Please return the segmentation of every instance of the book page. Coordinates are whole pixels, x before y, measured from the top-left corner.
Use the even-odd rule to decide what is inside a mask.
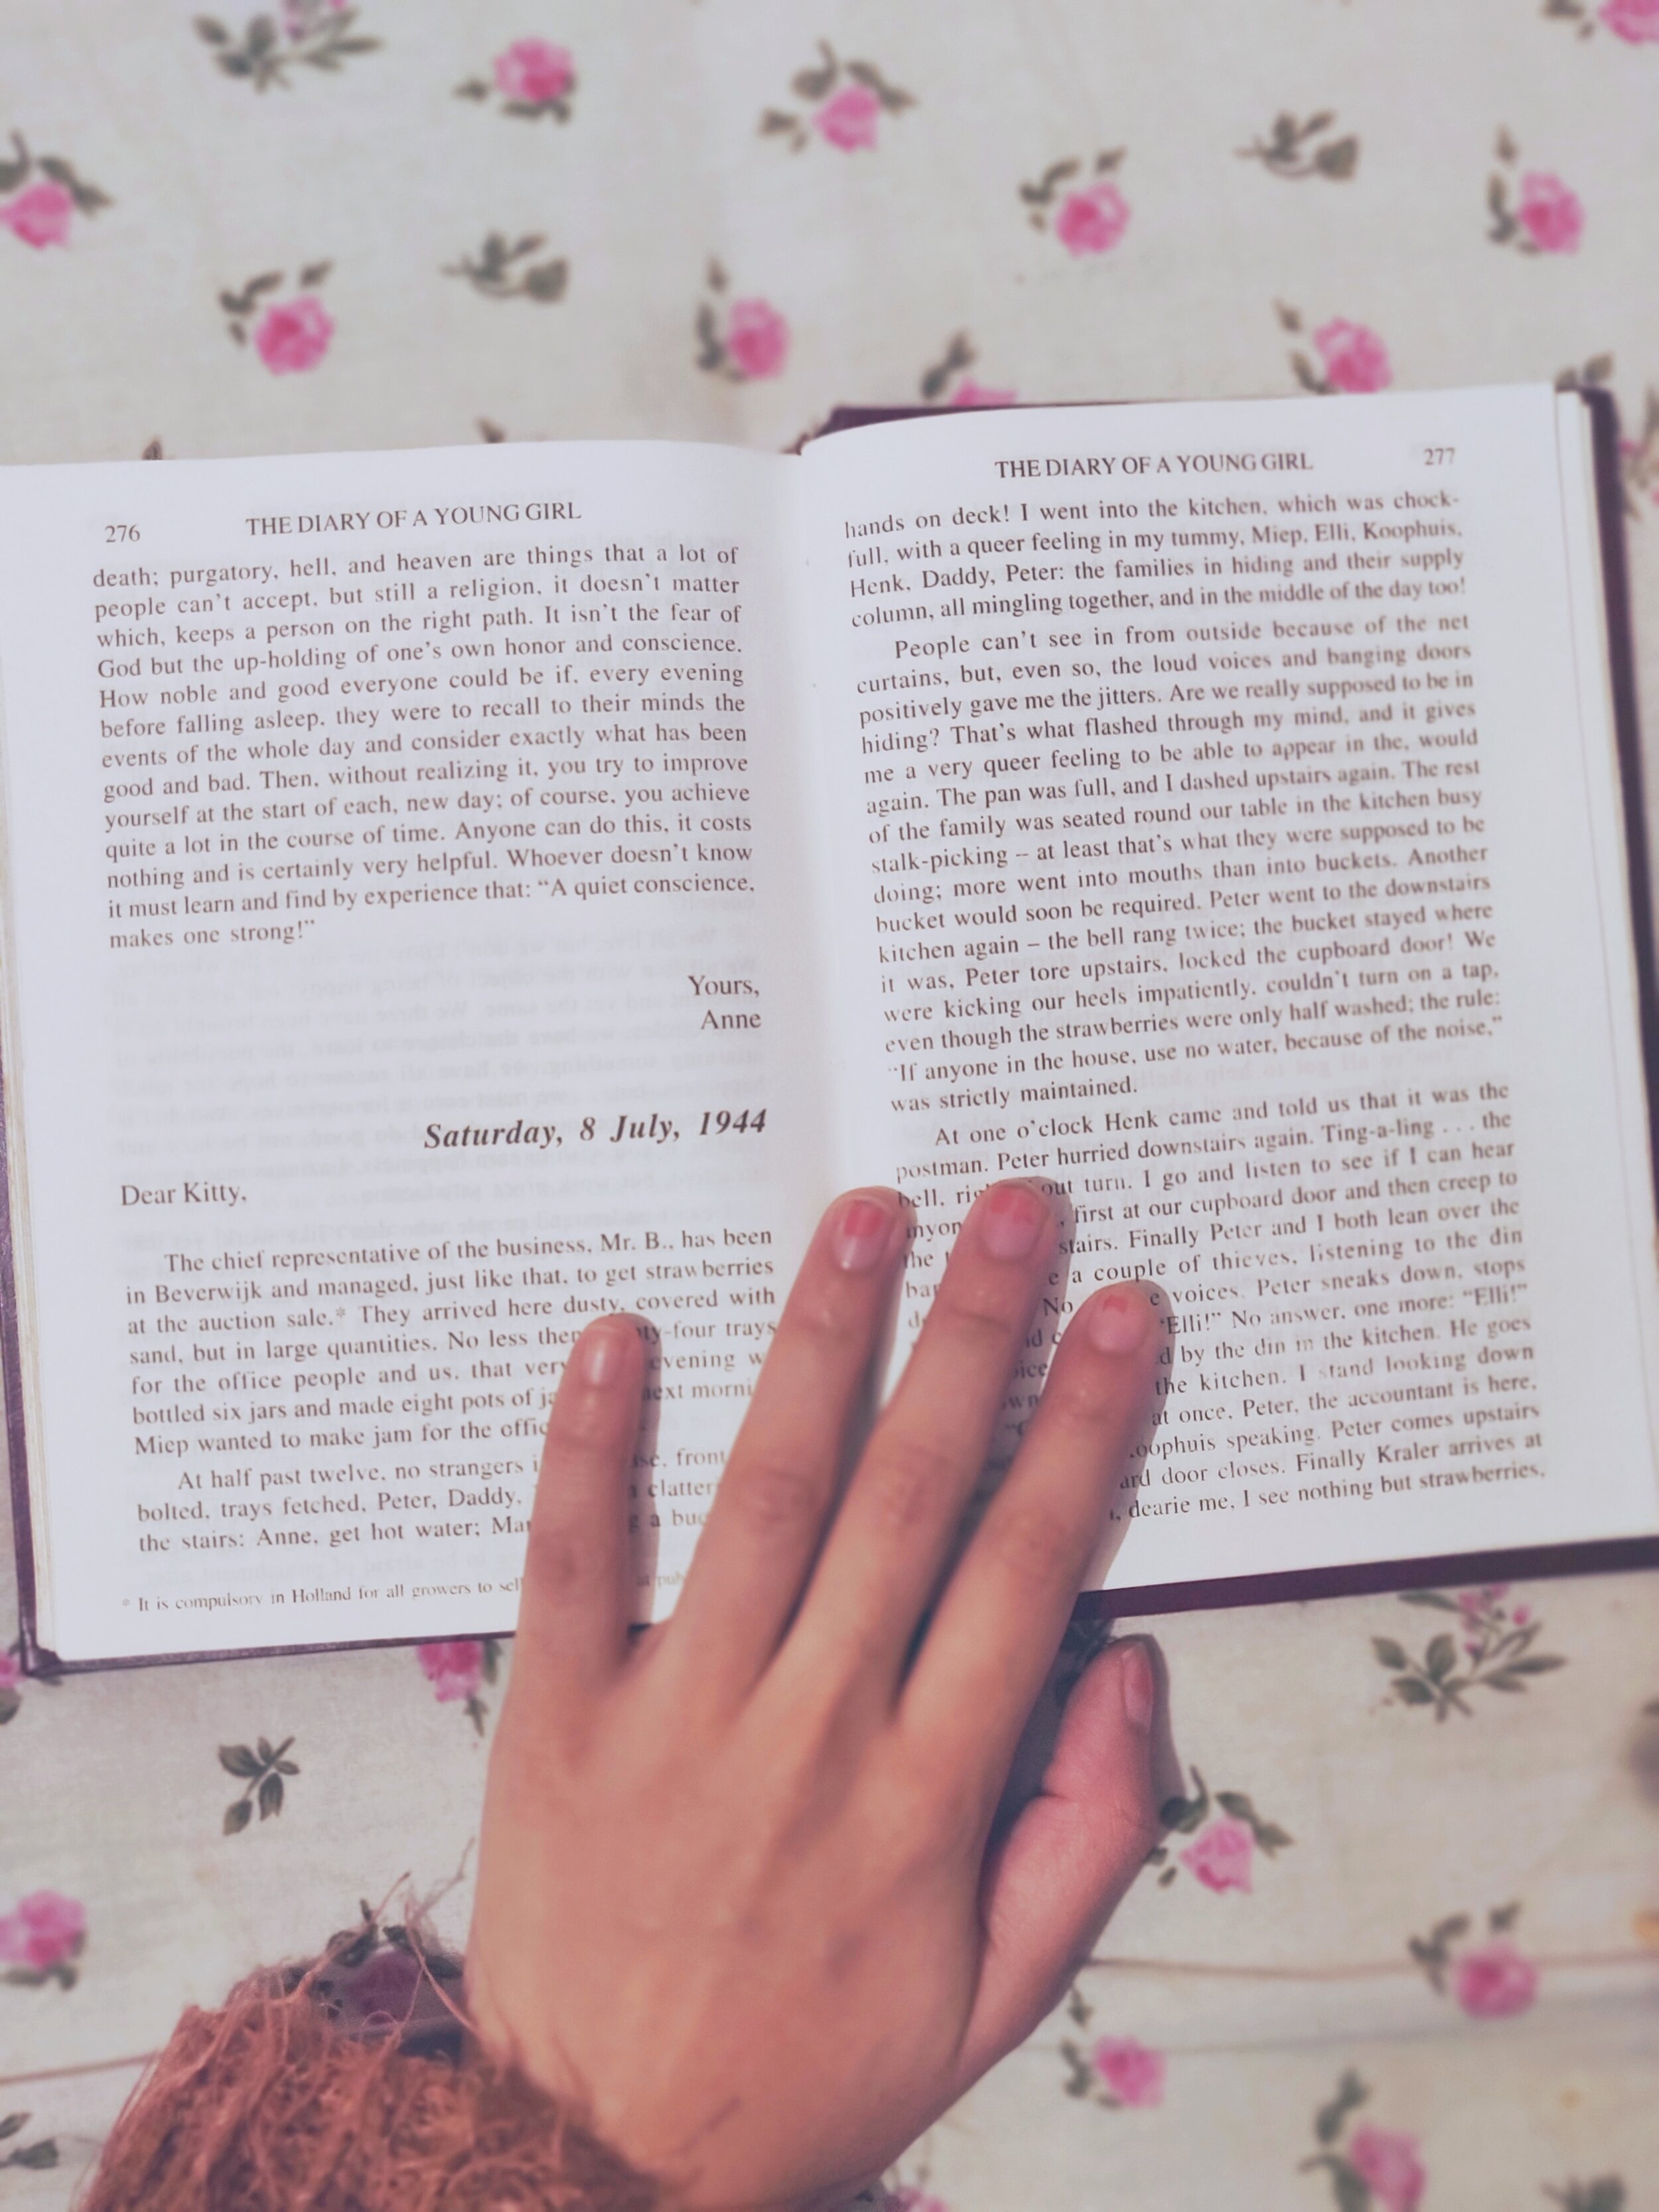
[[[1069,1193],[1076,1218],[1053,1310],[1122,1275],[1158,1285],[1167,1325],[1159,1424],[1112,1507],[1115,1587],[1644,1533],[1655,1528],[1653,1206],[1583,406],[1520,388],[1450,395],[1003,412],[873,428],[809,448],[816,762],[836,941],[845,1177],[895,1177],[919,1210],[910,1328],[971,1194],[992,1176],[1035,1176]],[[1006,1461],[1041,1384],[1042,1337],[1034,1337],[997,1450]]]
[[[773,1325],[805,1160],[822,1158],[811,1120],[815,1027],[795,957],[785,558],[798,464],[716,448],[552,447],[9,471],[0,487],[0,662],[4,681],[10,945],[7,1080],[43,1644],[65,1659],[510,1630],[544,1411],[572,1338],[597,1313],[629,1308],[653,1327],[659,1363],[633,1485],[643,1610],[671,1601]]]

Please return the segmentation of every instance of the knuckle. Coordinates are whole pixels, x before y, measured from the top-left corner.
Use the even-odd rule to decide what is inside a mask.
[[[823,1511],[822,1484],[811,1472],[789,1458],[765,1455],[742,1465],[727,1475],[721,1493],[727,1509],[747,1532],[762,1541],[794,1539],[805,1529],[815,1528]]]
[[[906,1855],[919,1871],[927,1872],[977,1854],[982,1846],[984,1827],[996,1793],[973,1762],[962,1759],[958,1751],[921,1739],[906,1728],[896,1732],[896,1745],[902,1756],[888,1767],[883,1807],[891,1817],[883,1823],[890,1836],[908,1847]]]
[[[922,1839],[925,1850],[934,1859],[953,1856],[961,1850],[963,1838],[978,1835],[987,1814],[988,1787],[984,1777],[960,1758],[933,1756],[915,1760],[912,1790],[906,1806],[910,1833]]]
[[[1121,1416],[1129,1399],[1120,1381],[1090,1362],[1068,1361],[1059,1364],[1050,1376],[1044,1392],[1045,1407],[1055,1417],[1074,1426],[1097,1429]]]
[[[783,1327],[807,1343],[838,1347],[863,1330],[866,1325],[865,1307],[857,1282],[825,1275],[799,1282],[790,1298]]]
[[[814,1680],[799,1685],[787,1735],[790,1748],[773,1756],[777,1776],[799,1794],[821,1794],[827,1775],[845,1770],[848,1761],[855,1757],[868,1726],[868,1695],[857,1669],[833,1667],[819,1669]]]
[[[612,1550],[600,1535],[571,1522],[555,1521],[532,1526],[526,1547],[525,1577],[543,1597],[552,1603],[567,1602],[605,1588],[613,1571]]]
[[[861,1477],[866,1506],[879,1527],[901,1534],[936,1518],[940,1500],[955,1496],[957,1472],[955,1456],[945,1446],[927,1436],[900,1431],[879,1439]]]
[[[1016,1304],[1004,1285],[963,1282],[951,1284],[947,1280],[939,1291],[933,1317],[942,1335],[976,1358],[995,1353],[1005,1357],[1024,1318],[1024,1303]]]
[[[1046,1589],[1080,1571],[1084,1547],[1073,1522],[1050,1506],[1031,1500],[1010,1500],[988,1516],[982,1537],[996,1565],[1008,1579],[1019,1584]]]

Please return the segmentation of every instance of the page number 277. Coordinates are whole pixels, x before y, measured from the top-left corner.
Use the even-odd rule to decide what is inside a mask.
[[[1456,448],[1452,446],[1439,446],[1429,445],[1423,449],[1422,456],[1425,465],[1431,467],[1449,465],[1455,462]]]

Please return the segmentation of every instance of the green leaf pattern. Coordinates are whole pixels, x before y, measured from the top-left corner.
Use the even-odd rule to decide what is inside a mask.
[[[536,260],[547,241],[543,233],[526,234],[511,241],[503,232],[490,231],[476,253],[465,253],[459,261],[444,267],[444,275],[463,278],[483,297],[497,301],[523,299],[550,305],[563,298],[568,281],[568,262],[561,256]]]
[[[243,1742],[218,1747],[218,1761],[226,1772],[246,1784],[240,1795],[224,1808],[221,1832],[228,1837],[240,1833],[251,1825],[256,1804],[261,1822],[280,1814],[285,1802],[285,1781],[301,1771],[288,1756],[295,1741],[291,1735],[275,1746],[262,1735],[253,1747]]]
[[[1438,1632],[1429,1639],[1420,1660],[1414,1660],[1401,1639],[1385,1635],[1371,1638],[1374,1657],[1393,1677],[1389,1692],[1394,1701],[1406,1707],[1431,1710],[1439,1723],[1454,1711],[1468,1718],[1475,1711],[1468,1695],[1477,1690],[1511,1696],[1525,1692],[1535,1680],[1567,1664],[1565,1657],[1534,1650],[1543,1626],[1527,1605],[1507,1605],[1508,1587],[1495,1585],[1452,1596],[1435,1590],[1405,1593],[1400,1601],[1418,1608],[1443,1612],[1457,1617],[1459,1628]]]
[[[358,9],[331,7],[326,0],[289,0],[287,35],[271,15],[261,13],[250,18],[238,34],[216,18],[201,15],[193,19],[196,33],[208,48],[216,66],[228,76],[249,83],[255,91],[291,87],[290,70],[308,69],[325,74],[337,74],[349,59],[379,50],[382,41],[357,31]]]
[[[1321,110],[1302,121],[1288,111],[1281,111],[1275,118],[1266,139],[1260,137],[1237,152],[1241,159],[1259,161],[1270,173],[1292,181],[1317,177],[1334,183],[1351,180],[1358,172],[1361,143],[1353,133],[1331,136],[1337,119],[1333,111]]]

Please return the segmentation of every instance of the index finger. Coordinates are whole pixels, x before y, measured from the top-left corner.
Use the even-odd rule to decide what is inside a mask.
[[[513,1681],[515,1690],[537,1695],[598,1688],[625,1657],[632,1589],[627,1482],[639,1429],[644,1357],[636,1326],[624,1316],[612,1314],[589,1325],[571,1350],[551,1407],[529,1529],[520,1595]]]
[[[896,1691],[917,1625],[929,1604],[995,1432],[1009,1382],[1051,1262],[1058,1227],[1046,1193],[1031,1184],[1010,1181],[982,1191],[962,1226],[902,1373],[861,1457],[814,1572],[793,1638],[794,1668],[812,1674],[855,1674],[868,1691],[887,1702]]]

